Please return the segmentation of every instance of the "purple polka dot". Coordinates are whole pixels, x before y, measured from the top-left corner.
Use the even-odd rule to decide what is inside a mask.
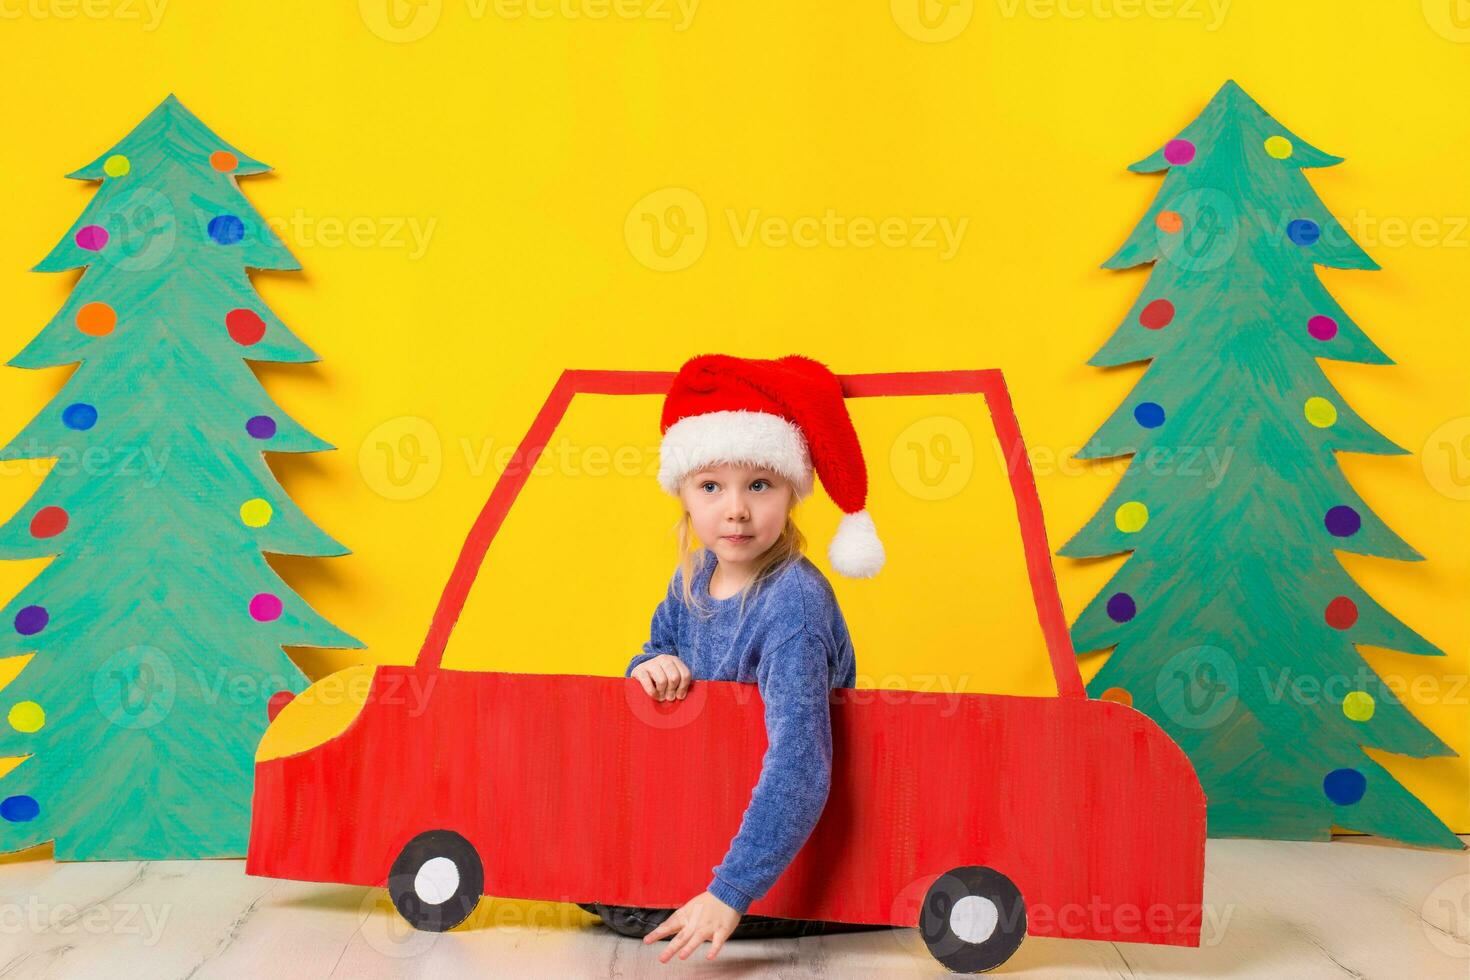
[[[109,234],[105,228],[97,225],[88,225],[78,230],[75,236],[75,242],[80,248],[90,251],[99,251],[108,244]]]
[[[252,597],[249,606],[250,615],[257,621],[262,622],[275,621],[282,613],[282,601],[278,596],[268,593],[259,593]]]
[[[1327,513],[1324,522],[1327,529],[1331,534],[1337,537],[1349,537],[1357,533],[1361,526],[1361,517],[1352,507],[1345,505],[1333,506]]]
[[[49,614],[43,606],[31,605],[23,608],[18,611],[14,619],[14,629],[21,635],[30,636],[38,633],[46,627],[49,621]]]
[[[1315,315],[1308,320],[1308,331],[1313,338],[1323,342],[1332,339],[1338,332],[1338,323],[1331,317],[1323,315]]]
[[[1110,618],[1116,622],[1121,623],[1131,620],[1136,615],[1136,604],[1131,595],[1120,591],[1109,598],[1107,604],[1107,612]]]
[[[249,419],[246,424],[246,430],[249,435],[257,439],[268,439],[276,435],[277,427],[273,418],[266,415],[257,415]]]
[[[1195,146],[1191,141],[1183,139],[1176,139],[1168,142],[1163,150],[1166,161],[1172,165],[1184,165],[1189,163],[1194,159],[1196,152]]]

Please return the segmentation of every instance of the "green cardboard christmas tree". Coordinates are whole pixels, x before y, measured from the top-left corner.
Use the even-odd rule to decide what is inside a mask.
[[[1073,639],[1079,652],[1116,647],[1089,687],[1090,694],[1124,701],[1155,718],[1191,757],[1207,794],[1211,835],[1327,840],[1334,825],[1425,846],[1461,847],[1447,827],[1362,749],[1419,757],[1455,754],[1412,715],[1363,658],[1359,644],[1430,656],[1443,654],[1354,584],[1335,551],[1412,561],[1422,558],[1367,507],[1341,474],[1335,453],[1404,454],[1342,400],[1321,370],[1319,359],[1376,364],[1392,363],[1329,295],[1314,268],[1378,268],[1325,209],[1301,170],[1340,163],[1282,127],[1232,81],[1180,135],[1129,169],[1167,175],[1148,213],[1105,267],[1119,269],[1153,263],[1144,290],[1122,324],[1089,363],[1100,368],[1149,361],[1139,383],[1078,454],[1085,460],[1133,455],[1119,483],[1097,514],[1059,552],[1076,558],[1132,554],[1074,622]]]
[[[287,417],[267,396],[246,361],[307,362],[316,356],[269,311],[253,288],[247,269],[299,269],[298,264],[241,193],[234,178],[270,169],[225,144],[171,95],[116,146],[69,177],[102,182],[82,215],[36,270],[85,269],[61,310],[9,364],[28,369],[78,364],[55,398],[2,450],[0,459],[56,459],[34,496],[0,530],[0,558],[55,557],[0,613],[0,656],[26,658],[18,676],[0,691],[0,756],[23,759],[0,780],[0,852],[54,840],[56,859],[143,859],[242,856],[247,842],[254,750],[267,723],[267,702],[277,690],[301,691],[306,681],[282,646],[352,647],[361,645],[318,615],[273,572],[263,553],[314,557],[347,553],[294,506],[266,464],[263,452],[311,452],[332,448]]]

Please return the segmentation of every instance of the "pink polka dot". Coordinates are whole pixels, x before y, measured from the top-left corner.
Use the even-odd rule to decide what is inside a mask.
[[[1308,331],[1311,336],[1320,341],[1328,341],[1337,335],[1338,325],[1334,318],[1323,315],[1313,315],[1308,322]]]
[[[1191,141],[1183,139],[1176,139],[1168,142],[1164,149],[1164,155],[1167,162],[1172,165],[1184,165],[1190,163],[1196,155],[1196,147]]]
[[[90,251],[99,251],[108,244],[109,234],[105,228],[97,225],[88,225],[78,230],[75,236],[76,243],[80,248]]]
[[[249,606],[250,615],[257,621],[262,622],[275,621],[282,613],[282,601],[278,596],[268,593],[260,593],[252,597]]]

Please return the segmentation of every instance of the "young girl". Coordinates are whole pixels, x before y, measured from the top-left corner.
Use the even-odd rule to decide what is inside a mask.
[[[804,357],[758,360],[704,354],[683,365],[663,405],[659,482],[683,504],[678,534],[681,563],[652,619],[650,639],[626,671],[656,700],[685,698],[694,679],[756,683],[764,703],[768,750],[741,826],[706,890],[675,911],[593,906],[611,927],[649,942],[675,935],[659,961],[687,957],[709,939],[711,960],[731,935],[798,935],[831,930],[829,924],[742,916],[774,884],[806,841],[822,812],[830,786],[832,747],[828,691],[855,684],[854,650],[833,590],[818,568],[801,553],[805,542],[790,516],[793,506],[812,492],[814,471],[845,515],[828,552],[834,568],[845,576],[871,577],[883,566],[884,552],[865,508],[866,470],[838,380],[825,366]],[[691,535],[703,546],[691,551]]]

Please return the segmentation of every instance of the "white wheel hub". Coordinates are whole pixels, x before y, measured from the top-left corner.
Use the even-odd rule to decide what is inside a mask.
[[[440,856],[429,859],[419,868],[414,881],[414,890],[418,898],[427,905],[440,905],[452,898],[459,888],[460,874],[456,864],[449,858]]]
[[[989,939],[995,931],[999,921],[999,909],[991,899],[982,896],[968,895],[956,902],[950,913],[949,922],[950,929],[958,938],[967,943],[976,944],[982,943]]]

